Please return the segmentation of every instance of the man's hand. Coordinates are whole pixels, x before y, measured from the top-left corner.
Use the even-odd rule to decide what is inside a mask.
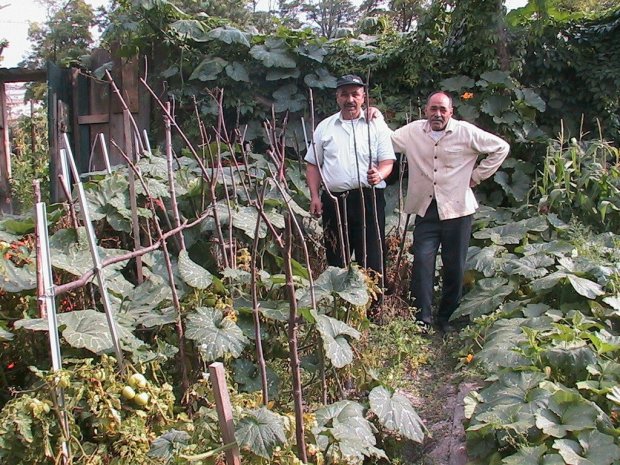
[[[383,176],[379,170],[378,171],[377,167],[373,167],[367,171],[368,179],[368,183],[372,186],[374,186],[378,184],[384,180]]]
[[[320,198],[316,198],[311,200],[310,209],[310,213],[314,216],[319,218],[322,214],[322,203]]]
[[[375,118],[378,118],[381,114],[381,113],[378,108],[370,106],[369,106],[367,110],[367,118],[369,122]]]

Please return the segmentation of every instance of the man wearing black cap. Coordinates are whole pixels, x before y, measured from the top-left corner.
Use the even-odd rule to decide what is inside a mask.
[[[322,217],[327,260],[329,265],[343,267],[351,255],[362,266],[383,275],[385,250],[385,202],[383,190],[386,186],[384,179],[391,173],[395,157],[390,137],[391,131],[382,119],[368,121],[362,108],[365,100],[365,84],[358,75],[344,75],[337,80],[336,98],[340,111],[320,122],[315,131],[305,159],[307,163],[306,175],[311,197],[310,213]],[[343,234],[338,233],[337,207],[340,211]],[[343,254],[343,240],[345,245]]]

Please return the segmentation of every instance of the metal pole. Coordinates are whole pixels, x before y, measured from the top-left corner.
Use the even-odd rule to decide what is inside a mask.
[[[104,309],[114,348],[120,368],[123,368],[124,363],[124,359],[116,326],[113,316],[113,311],[106,284],[100,257],[97,248],[95,232],[90,219],[88,204],[85,193],[70,147],[69,141],[66,133],[63,133],[63,139],[65,146],[65,156],[70,165],[78,191],[78,197],[81,205],[81,209],[83,220],[87,233],[88,241],[95,272],[97,279]]]
[[[40,307],[46,309],[52,362],[52,372],[59,372],[62,368],[62,363],[56,310],[54,296],[54,287],[52,275],[46,208],[45,203],[39,201],[36,205],[37,245],[38,252],[37,259],[39,264],[36,268],[41,270],[41,279],[42,287],[37,290]],[[64,399],[64,390],[59,385],[53,392],[59,411],[63,433],[61,441],[62,457],[63,463],[67,465],[69,458],[69,450],[67,441],[70,433]]]

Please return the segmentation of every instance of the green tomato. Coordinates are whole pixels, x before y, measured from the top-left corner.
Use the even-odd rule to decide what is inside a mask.
[[[131,386],[125,386],[122,391],[121,394],[125,399],[130,400],[135,398],[136,394],[134,390]]]
[[[130,386],[134,388],[138,388],[142,389],[146,387],[147,383],[147,382],[146,378],[141,374],[139,373],[135,373],[130,376],[129,381]]]
[[[141,392],[135,396],[133,400],[139,406],[143,406],[147,404],[149,400],[149,394],[145,392]]]

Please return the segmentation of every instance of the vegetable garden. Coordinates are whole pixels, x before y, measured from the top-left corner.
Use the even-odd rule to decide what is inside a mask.
[[[427,429],[390,368],[405,360],[404,371],[424,362],[414,324],[405,339],[380,341],[395,348],[394,358],[380,359],[375,335],[383,330],[366,318],[372,298],[385,290],[360,267],[326,268],[322,258],[320,225],[307,213],[308,197],[301,159],[315,120],[330,112],[335,76],[347,71],[370,77],[372,97],[394,127],[417,116],[423,96],[434,87],[453,92],[458,115],[510,138],[513,153],[480,196],[484,205],[476,215],[464,300],[459,309],[461,371],[485,382],[465,398],[467,449],[471,464],[612,465],[620,464],[620,236],[620,151],[611,140],[618,137],[618,75],[594,88],[591,83],[610,72],[598,60],[619,55],[619,11],[589,22],[534,24],[509,15],[513,28],[541,28],[535,36],[516,35],[526,29],[497,29],[494,2],[463,2],[448,14],[444,2],[434,2],[414,33],[399,34],[367,20],[365,34],[327,41],[308,32],[280,28],[270,35],[247,33],[220,19],[186,15],[170,3],[163,1],[120,6],[108,29],[127,53],[149,53],[150,70],[142,84],[153,90],[165,82],[171,106],[157,99],[151,142],[136,134],[138,157],[106,171],[75,175],[72,200],[33,214],[0,218],[1,276],[0,461],[13,464],[93,464],[222,463],[229,445],[222,442],[208,367],[214,361],[224,362],[231,392],[236,442],[244,463],[402,463],[402,444],[425,441]],[[403,169],[388,190],[390,235],[383,322],[412,318],[403,295],[411,260],[408,250],[410,229],[401,213]],[[53,370],[48,317],[56,308],[63,368]],[[590,106],[586,110],[558,93],[563,70],[572,67],[573,80],[566,80]],[[41,249],[49,246],[51,288],[41,286]],[[536,74],[531,68],[540,58],[554,69]],[[558,30],[576,40],[550,44]],[[516,34],[508,43],[497,42],[499,32]],[[563,60],[569,53],[578,58],[572,65]],[[510,64],[501,60],[511,46]],[[105,68],[91,72],[104,79]]]

